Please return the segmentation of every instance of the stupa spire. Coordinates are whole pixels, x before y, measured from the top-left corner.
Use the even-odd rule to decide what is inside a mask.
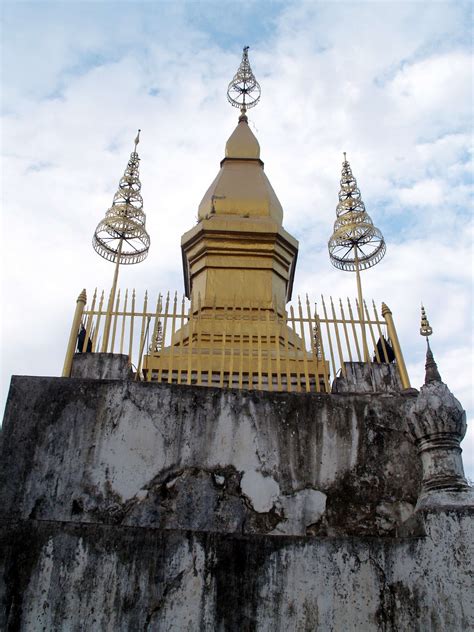
[[[148,253],[150,244],[150,238],[145,228],[146,218],[143,208],[143,200],[141,194],[141,184],[139,176],[139,165],[140,159],[136,149],[140,139],[140,131],[139,129],[134,142],[134,150],[130,153],[130,158],[113,199],[112,205],[107,211],[104,219],[98,224],[93,237],[93,248],[100,256],[116,264],[112,287],[110,294],[106,318],[102,348],[104,352],[107,348],[111,318],[116,291],[119,265],[139,263],[145,259]]]
[[[227,96],[229,103],[234,107],[240,108],[241,112],[241,118],[246,117],[246,111],[251,108],[257,105],[260,99],[261,93],[261,88],[252,71],[248,57],[249,46],[244,46],[243,51],[242,60],[238,69],[232,80],[228,85]]]
[[[238,216],[242,218],[259,218],[270,217],[281,226],[283,217],[283,209],[274,191],[263,170],[264,165],[260,158],[260,146],[257,139],[248,124],[246,109],[256,106],[260,99],[261,89],[252,72],[248,57],[248,45],[243,50],[242,62],[227,89],[227,97],[232,106],[242,108],[237,126],[227,141],[225,149],[225,157],[221,162],[221,169],[205,194],[199,206],[198,216],[199,220],[204,220],[212,216]]]
[[[369,357],[365,334],[363,304],[360,276],[360,271],[367,269],[377,264],[384,256],[386,249],[385,242],[381,232],[374,226],[370,217],[366,211],[356,179],[353,174],[345,151],[340,182],[339,201],[336,210],[337,218],[334,225],[334,231],[328,243],[330,259],[333,265],[339,269],[356,272],[358,293],[359,311],[364,349],[364,358],[367,362]]]

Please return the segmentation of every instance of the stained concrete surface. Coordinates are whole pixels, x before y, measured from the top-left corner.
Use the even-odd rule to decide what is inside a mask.
[[[394,535],[398,526],[414,511],[422,475],[416,451],[405,430],[404,409],[414,395],[330,395],[245,392],[140,383],[125,381],[14,377],[4,425],[3,478],[0,495],[1,506],[12,517],[205,530],[244,533],[268,533],[292,535]]]
[[[0,442],[0,541],[1,545],[0,628],[9,632],[122,630],[247,632],[328,631],[456,631],[474,629],[473,580],[473,505],[471,491],[427,494],[415,510],[422,483],[421,463],[407,423],[418,401],[416,392],[324,395],[244,392],[109,380],[14,377]]]

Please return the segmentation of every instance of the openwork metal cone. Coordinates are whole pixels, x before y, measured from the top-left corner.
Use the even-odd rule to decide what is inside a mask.
[[[141,187],[139,176],[139,157],[136,150],[140,135],[136,136],[134,150],[131,155],[123,176],[120,181],[118,190],[114,196],[112,205],[106,213],[105,217],[96,228],[93,239],[93,246],[96,252],[107,260],[121,264],[135,264],[144,260],[148,254],[150,243],[150,238],[145,228],[146,216],[143,210],[143,200],[140,193]]]
[[[237,72],[229,84],[227,92],[227,96],[229,103],[233,106],[241,109],[242,114],[245,114],[246,110],[257,105],[260,99],[261,93],[261,89],[259,84],[256,80],[249,63],[248,56],[248,45],[243,50],[242,60]]]
[[[383,257],[386,251],[385,241],[381,233],[374,225],[365,208],[357,182],[352,173],[350,165],[344,153],[344,161],[342,166],[341,187],[339,194],[339,202],[336,209],[337,217],[334,226],[334,230],[328,244],[329,252],[332,264],[339,269],[349,271],[354,271],[358,265],[359,270],[367,269],[377,264]]]

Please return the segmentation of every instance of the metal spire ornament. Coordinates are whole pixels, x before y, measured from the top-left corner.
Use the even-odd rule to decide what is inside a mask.
[[[334,231],[328,243],[330,259],[333,265],[339,269],[347,271],[355,271],[357,280],[359,312],[364,350],[364,359],[367,363],[369,359],[365,330],[360,272],[377,264],[383,257],[386,251],[386,246],[382,233],[374,226],[370,217],[367,213],[349,163],[344,152],[344,158],[340,183],[339,202],[336,209],[337,217],[334,226]]]
[[[112,287],[109,298],[103,337],[102,352],[106,352],[107,348],[120,264],[135,264],[144,260],[148,254],[150,243],[150,238],[145,228],[146,216],[143,210],[143,200],[140,192],[141,184],[139,177],[139,157],[136,149],[140,139],[140,129],[134,141],[134,147],[123,176],[120,181],[111,206],[106,213],[105,217],[99,224],[95,230],[92,243],[95,251],[104,258],[115,263],[115,269]]]
[[[232,80],[229,84],[227,92],[227,97],[230,104],[235,107],[240,108],[241,112],[241,116],[245,116],[247,110],[257,105],[260,99],[261,93],[261,89],[259,84],[256,80],[249,63],[248,56],[249,46],[243,48],[242,62]]]
[[[433,332],[432,328],[427,318],[425,309],[422,303],[421,308],[421,318],[420,335],[421,335],[427,338],[427,342],[429,346],[429,342],[428,338]]]
[[[421,304],[421,318],[420,335],[426,337],[427,347],[425,369],[425,384],[432,382],[442,382],[442,380],[437,367],[429,342],[429,337],[434,332],[427,318],[424,306]]]

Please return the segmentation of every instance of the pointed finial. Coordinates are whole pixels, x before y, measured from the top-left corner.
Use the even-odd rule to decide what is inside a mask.
[[[425,309],[422,303],[421,308],[421,320],[420,335],[428,337],[429,336],[433,333],[433,331],[427,318]]]
[[[87,303],[87,298],[86,289],[84,288],[77,298],[77,302],[81,302],[85,304]]]
[[[343,152],[344,160],[344,162],[347,162],[346,153],[347,152]]]
[[[141,129],[138,129],[138,132],[136,137],[134,141],[134,146],[135,144],[134,151],[136,154],[137,146],[140,141],[140,135]]]
[[[442,382],[432,351],[430,347],[428,337],[427,340],[427,349],[425,367],[425,384],[432,382]]]
[[[421,305],[421,320],[420,335],[426,337],[427,345],[425,368],[425,384],[432,382],[442,382],[442,380],[437,367],[429,342],[429,337],[433,332],[432,328],[427,318],[425,309],[423,305]]]
[[[255,106],[259,101],[261,93],[261,89],[259,84],[256,80],[249,63],[248,56],[249,46],[244,46],[243,51],[242,60],[237,72],[228,86],[227,97],[230,104],[234,107],[240,108],[241,114],[239,121],[246,120],[246,110]]]

